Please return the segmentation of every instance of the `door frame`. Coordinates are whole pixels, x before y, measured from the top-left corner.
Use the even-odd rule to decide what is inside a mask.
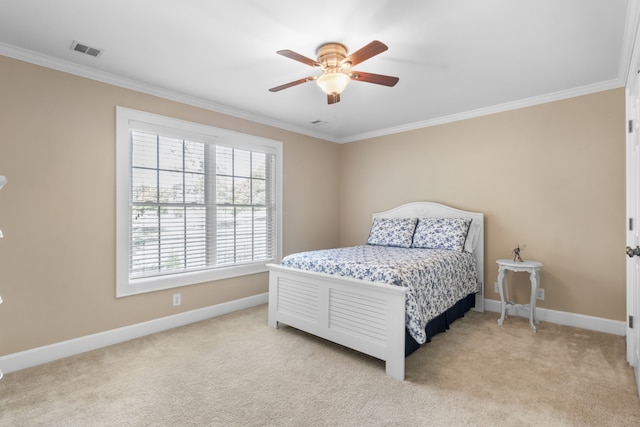
[[[626,221],[625,225],[626,243],[628,247],[634,248],[640,245],[640,27],[638,23],[638,2],[633,0],[630,4],[630,16],[627,30],[631,29],[634,36],[632,40],[633,44],[625,86],[625,96],[626,170]],[[627,258],[626,269],[627,325],[626,332],[627,354],[627,361],[634,369],[637,387],[640,396],[640,255],[632,258]]]
[[[636,76],[626,86],[626,122],[627,126],[626,145],[626,211],[627,215],[626,234],[626,246],[632,248],[637,248],[640,244],[640,135],[638,131],[638,126],[640,122],[640,76]],[[638,325],[640,310],[640,259],[636,256],[627,258],[626,267],[626,286],[627,324],[626,329],[627,361],[634,368],[638,390],[640,395],[640,325]]]

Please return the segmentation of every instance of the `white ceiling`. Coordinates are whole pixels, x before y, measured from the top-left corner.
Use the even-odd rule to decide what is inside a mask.
[[[326,0],[313,2],[298,0],[0,0],[0,54],[268,124],[336,142],[347,142],[563,98],[625,86],[640,13],[639,0]],[[377,39],[388,45],[389,50],[353,67],[357,70],[400,77],[399,83],[393,88],[361,82],[351,82],[336,105],[328,105],[324,94],[313,81],[272,94],[269,88],[315,74],[320,71],[275,53],[285,48],[315,59],[317,46],[327,41],[341,42],[352,52]],[[73,41],[105,50],[98,59],[70,50]]]

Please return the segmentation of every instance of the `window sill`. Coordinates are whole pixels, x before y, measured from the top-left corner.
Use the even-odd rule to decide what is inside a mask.
[[[273,260],[265,262],[220,268],[193,272],[131,280],[127,277],[122,280],[118,280],[116,286],[116,297],[118,298],[161,290],[226,279],[261,273],[268,271],[266,265],[273,262]]]

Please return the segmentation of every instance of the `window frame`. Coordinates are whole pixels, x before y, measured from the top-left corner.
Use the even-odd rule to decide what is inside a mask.
[[[266,272],[268,263],[277,262],[282,258],[282,142],[210,126],[118,106],[116,110],[116,298],[206,282]],[[132,166],[130,156],[131,130],[145,130],[155,132],[162,132],[162,136],[171,136],[186,139],[192,139],[203,142],[231,146],[235,148],[265,152],[275,155],[275,200],[274,251],[275,257],[270,260],[180,273],[133,279],[129,279],[130,219],[131,179]]]

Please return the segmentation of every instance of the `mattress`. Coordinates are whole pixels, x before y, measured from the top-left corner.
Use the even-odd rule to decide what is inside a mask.
[[[468,295],[479,291],[475,260],[472,253],[438,249],[402,248],[389,246],[361,245],[350,247],[297,253],[285,257],[281,264],[286,267],[346,277],[407,288],[406,299],[406,325],[408,333],[417,343],[422,344],[427,340],[426,326],[428,322],[446,311]]]

